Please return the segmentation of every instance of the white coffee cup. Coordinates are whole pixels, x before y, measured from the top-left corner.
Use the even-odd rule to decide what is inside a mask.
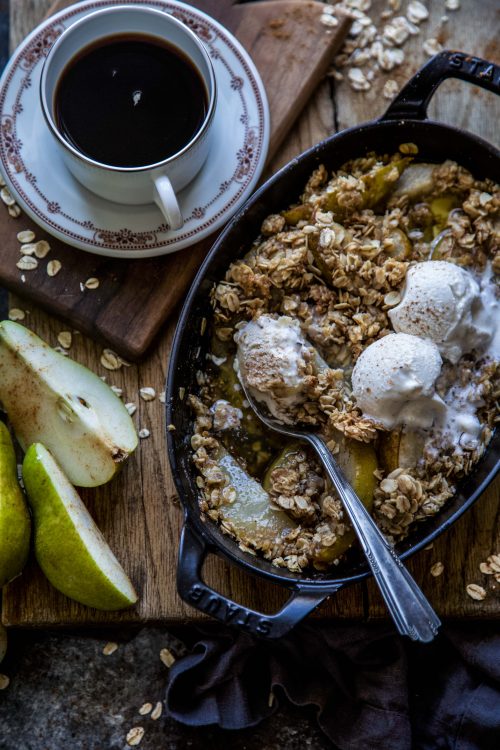
[[[67,168],[81,184],[97,195],[121,204],[138,205],[156,202],[163,213],[171,230],[182,228],[183,220],[176,194],[194,178],[207,158],[210,146],[210,134],[216,106],[216,83],[211,60],[203,44],[189,28],[166,12],[137,5],[121,5],[93,12],[73,24],[60,35],[48,53],[41,75],[40,90],[42,108],[45,118],[63,156]],[[208,107],[204,121],[196,134],[181,150],[158,163],[135,167],[118,167],[98,162],[82,153],[61,134],[54,117],[54,99],[58,82],[68,63],[84,48],[106,38],[128,33],[142,34],[166,41],[186,56],[198,71],[206,87]]]

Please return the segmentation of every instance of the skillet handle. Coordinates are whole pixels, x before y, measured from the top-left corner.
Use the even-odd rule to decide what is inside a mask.
[[[202,566],[209,549],[206,543],[187,521],[182,531],[179,552],[177,574],[177,589],[181,598],[192,606],[215,618],[226,625],[233,625],[254,635],[272,639],[281,637],[287,633],[326,598],[342,587],[340,583],[325,587],[298,583],[280,611],[273,615],[264,615],[234,602],[211,588],[203,582],[201,575]]]
[[[486,60],[457,51],[449,50],[444,50],[431,58],[410,80],[402,89],[380,120],[411,119],[423,120],[427,118],[427,106],[435,91],[442,82],[449,78],[457,78],[477,85],[494,93],[500,94],[500,67]]]

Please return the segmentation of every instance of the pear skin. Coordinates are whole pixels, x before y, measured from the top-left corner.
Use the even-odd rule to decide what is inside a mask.
[[[76,491],[46,448],[40,444],[33,444],[28,449],[23,464],[23,479],[33,514],[35,556],[43,572],[54,587],[73,600],[94,608],[104,610],[117,610],[132,606],[137,600],[137,595],[132,585]]]
[[[17,463],[13,444],[8,429],[4,423],[0,421],[0,588],[21,573],[26,563],[29,554],[31,527],[29,511],[17,478]]]

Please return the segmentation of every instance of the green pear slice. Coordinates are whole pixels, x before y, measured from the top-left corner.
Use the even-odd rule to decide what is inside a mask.
[[[88,606],[103,610],[116,610],[132,606],[137,600],[137,595],[132,585],[79,496],[47,449],[41,444],[34,444],[29,447],[23,462],[23,479],[33,513],[34,525],[34,546],[36,558],[45,575],[54,587],[70,598]]]
[[[30,515],[17,476],[17,463],[13,444],[8,429],[4,423],[0,421],[0,588],[21,573],[26,563],[29,552],[31,529]]]
[[[78,486],[98,486],[110,480],[119,467],[136,447],[138,439],[132,420],[121,401],[99,377],[83,366],[55,351],[31,331],[19,324],[4,320],[0,325],[0,399],[23,449],[35,442],[41,442],[51,451],[72,483]]]

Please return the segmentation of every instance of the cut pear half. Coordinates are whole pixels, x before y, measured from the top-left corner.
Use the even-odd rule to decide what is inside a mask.
[[[54,455],[72,484],[79,486],[97,486],[109,481],[137,445],[138,439],[133,423],[123,404],[112,390],[95,374],[83,366],[55,351],[31,331],[13,321],[2,321],[0,325],[0,399],[23,449],[36,442],[42,442]]]
[[[79,496],[47,449],[42,444],[34,444],[28,449],[23,464],[23,479],[33,513],[34,523],[34,546],[36,558],[43,572],[54,587],[70,598],[88,606],[103,610],[117,610],[132,606],[137,600],[137,595],[130,580],[123,570]]]

